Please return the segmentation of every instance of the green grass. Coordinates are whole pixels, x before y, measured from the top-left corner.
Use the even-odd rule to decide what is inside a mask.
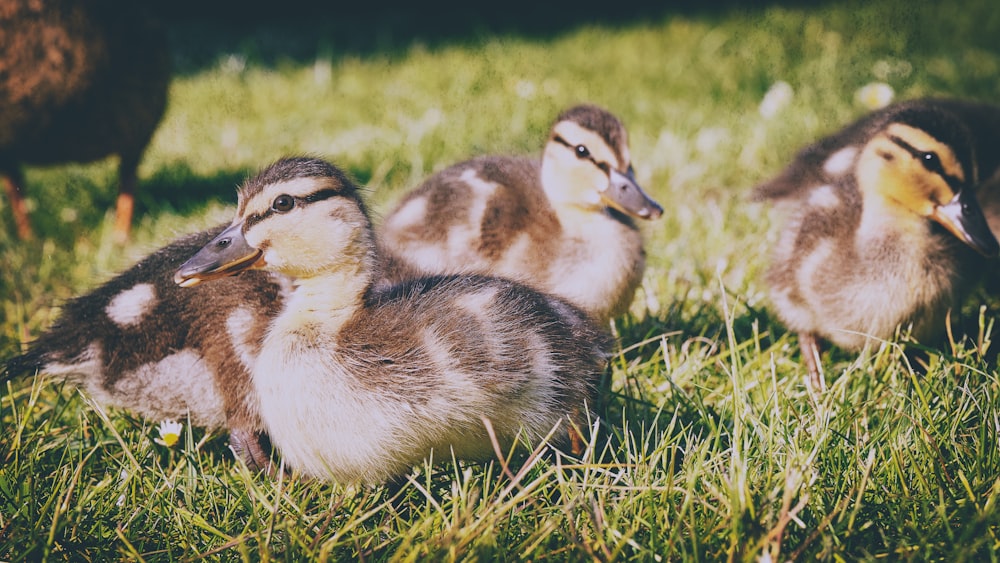
[[[823,559],[997,560],[1000,546],[1000,382],[995,365],[983,359],[993,329],[993,304],[983,312],[981,343],[936,350],[926,374],[913,373],[893,342],[861,359],[834,350],[823,357],[831,389],[820,395],[807,390],[794,339],[768,314],[763,277],[772,230],[768,210],[746,200],[750,186],[778,171],[798,147],[863,113],[853,93],[872,80],[890,83],[901,99],[933,94],[1000,100],[1000,15],[989,0],[938,8],[933,3],[892,1],[714,11],[687,10],[630,21],[564,26],[546,34],[511,31],[384,39],[382,48],[355,45],[331,35],[352,26],[319,20],[247,31],[205,23],[173,24],[177,64],[167,113],[141,168],[140,209],[133,240],[124,252],[112,244],[110,210],[115,194],[114,162],[27,170],[38,240],[17,243],[7,208],[0,210],[0,358],[7,358],[52,322],[62,301],[93,287],[175,236],[229,217],[237,183],[264,164],[289,153],[310,153],[333,159],[366,186],[377,213],[433,171],[479,153],[536,153],[558,111],[581,100],[604,104],[627,123],[638,179],[667,209],[663,218],[645,226],[650,264],[631,314],[618,321],[619,353],[613,358],[605,420],[615,440],[599,441],[580,460],[535,456],[509,466],[441,463],[418,470],[396,490],[319,484],[253,474],[231,459],[224,436],[186,427],[181,443],[170,449],[154,443],[157,422],[101,409],[69,386],[19,380],[0,390],[0,559],[5,560],[539,560],[694,560]],[[766,120],[757,110],[764,93],[777,81],[788,81],[795,94],[778,116]]]

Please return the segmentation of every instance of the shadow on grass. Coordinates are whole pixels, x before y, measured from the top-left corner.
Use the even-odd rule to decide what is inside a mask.
[[[202,209],[210,202],[218,202],[236,204],[236,187],[247,178],[251,171],[239,169],[219,170],[208,176],[198,174],[185,163],[176,163],[169,166],[160,168],[148,179],[141,183],[137,196],[136,214],[156,213],[170,210],[183,215],[190,214]]]
[[[692,14],[711,15],[741,10],[755,10],[771,5],[798,6],[819,6],[827,2],[820,0],[700,0],[608,2],[593,0],[545,2],[514,0],[498,3],[473,3],[454,0],[431,0],[424,2],[390,1],[334,5],[316,0],[289,0],[276,7],[273,2],[222,0],[206,3],[193,0],[156,4],[154,12],[168,24],[176,73],[190,74],[215,65],[222,56],[235,52],[256,64],[274,66],[283,62],[310,63],[318,57],[351,56],[396,56],[417,44],[433,47],[479,41],[494,35],[546,38],[587,25],[619,26],[661,20],[672,15]]]
[[[219,170],[210,175],[201,175],[193,170],[185,162],[177,162],[159,169],[148,179],[142,182],[136,196],[137,202],[136,214],[140,214],[172,211],[182,215],[188,215],[201,210],[210,203],[215,202],[235,205],[237,198],[237,187],[259,171],[255,169],[237,169]],[[371,170],[348,167],[344,170],[358,185],[364,185],[371,178]]]

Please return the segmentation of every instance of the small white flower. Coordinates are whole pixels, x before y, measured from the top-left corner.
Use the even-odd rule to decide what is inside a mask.
[[[60,219],[66,223],[70,223],[75,222],[78,218],[78,212],[75,208],[65,207],[60,212]]]
[[[523,99],[529,99],[533,98],[536,92],[536,86],[533,82],[525,80],[519,80],[515,86],[515,91],[518,96]]]
[[[244,55],[230,54],[229,55],[222,57],[220,61],[220,67],[226,74],[239,74],[245,70],[247,61]]]
[[[160,438],[153,440],[159,444],[168,447],[173,447],[179,440],[183,426],[181,422],[167,420],[161,422],[158,428]]]
[[[769,119],[773,117],[791,102],[794,92],[791,86],[786,81],[778,81],[772,85],[770,89],[765,94],[759,106],[759,112],[762,117]]]
[[[882,108],[891,103],[894,97],[894,89],[889,85],[882,82],[872,82],[858,89],[855,94],[855,98],[858,103],[870,110],[874,110]]]

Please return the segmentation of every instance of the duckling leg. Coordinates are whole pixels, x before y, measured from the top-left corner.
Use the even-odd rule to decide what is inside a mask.
[[[27,240],[32,238],[33,234],[28,217],[27,207],[24,201],[22,187],[24,184],[24,179],[23,174],[17,165],[5,166],[0,170],[0,174],[4,175],[4,188],[7,198],[10,203],[18,237],[22,240]]]
[[[274,469],[269,455],[263,449],[261,442],[265,438],[262,434],[239,428],[234,428],[230,430],[230,446],[235,455],[244,461],[248,468],[255,470],[262,470],[268,474],[272,474]]]
[[[117,243],[123,244],[128,241],[134,210],[134,196],[138,181],[137,177],[138,157],[122,155],[119,167],[119,192],[116,207],[116,218],[114,228],[114,238]]]
[[[825,380],[820,363],[820,352],[818,340],[815,334],[811,333],[799,333],[798,337],[799,341],[801,354],[806,365],[808,373],[808,383],[815,389],[822,391],[826,391]]]
[[[568,429],[570,444],[571,454],[578,457],[583,454],[587,446],[586,442],[575,425],[571,424]]]

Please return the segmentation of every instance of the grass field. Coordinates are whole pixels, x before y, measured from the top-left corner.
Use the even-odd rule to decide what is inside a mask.
[[[650,262],[631,314],[615,322],[620,342],[610,369],[610,400],[603,410],[613,445],[596,440],[581,460],[537,455],[512,466],[442,463],[416,470],[394,501],[386,487],[346,488],[254,474],[232,459],[225,436],[185,426],[180,443],[171,448],[155,443],[157,423],[102,409],[71,387],[20,379],[0,389],[0,560],[600,560],[997,560],[1000,549],[1000,380],[995,364],[983,359],[994,333],[995,303],[986,303],[977,340],[935,351],[926,375],[912,371],[893,342],[860,359],[834,350],[823,356],[830,389],[821,395],[807,389],[795,341],[768,312],[763,275],[772,234],[769,210],[746,199],[751,186],[780,170],[798,147],[865,112],[854,93],[869,82],[887,82],[901,99],[936,94],[1000,101],[1000,13],[990,0],[951,3],[876,1],[727,9],[662,9],[608,23],[442,30],[424,36],[399,20],[365,34],[355,22],[322,17],[249,24],[185,20],[171,24],[176,70],[167,113],[143,162],[135,235],[124,251],[111,242],[112,208],[116,190],[114,161],[27,170],[37,240],[18,243],[6,203],[0,211],[0,358],[7,359],[54,320],[60,303],[95,286],[171,238],[230,218],[238,182],[282,155],[307,153],[330,158],[364,184],[376,213],[435,170],[480,153],[537,153],[557,112],[582,100],[607,106],[627,123],[638,180],[667,210],[660,220],[644,225]],[[782,80],[792,87],[791,99],[770,118],[759,111],[766,92]]]

